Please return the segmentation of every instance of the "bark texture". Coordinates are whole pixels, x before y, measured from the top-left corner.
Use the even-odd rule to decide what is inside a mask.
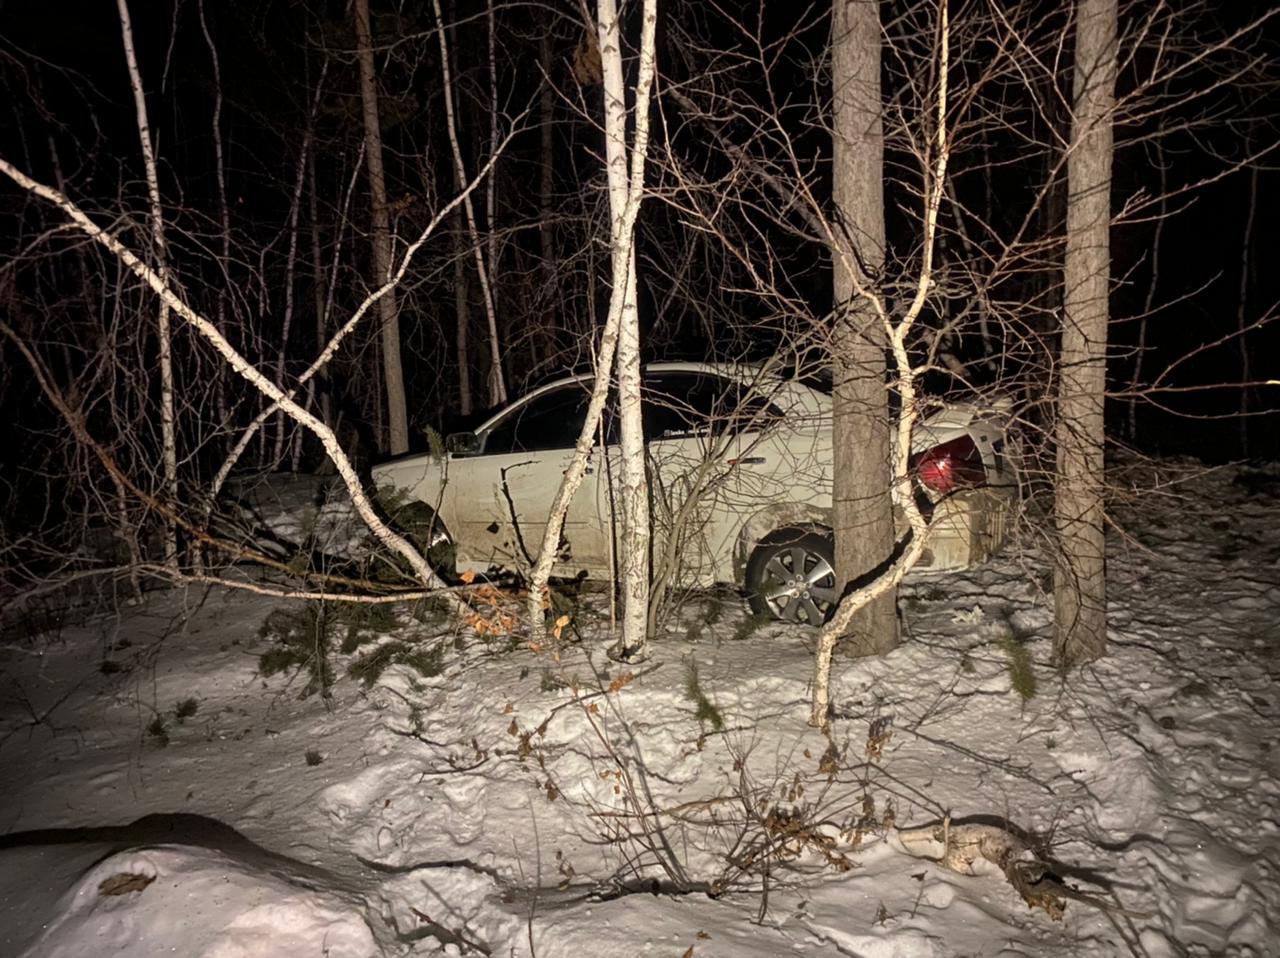
[[[373,53],[368,0],[354,0],[354,14],[357,38],[361,96],[366,147],[365,151],[371,202],[372,248],[376,287],[385,283],[391,268],[391,236],[386,193],[376,75]],[[383,378],[386,394],[388,452],[394,455],[408,451],[408,425],[404,384],[400,352],[400,336],[395,291],[389,291],[378,302],[381,331]]]
[[[621,636],[614,653],[621,658],[636,662],[647,655],[650,527],[649,493],[641,408],[640,339],[634,241],[635,219],[644,190],[644,162],[647,149],[649,92],[653,79],[657,0],[647,0],[643,3],[639,71],[635,85],[633,142],[627,143],[627,104],[623,73],[619,14],[615,0],[598,0],[598,37],[602,68],[607,176],[611,216],[612,291],[609,314],[618,316],[618,340],[616,361],[620,447],[619,492],[621,527],[619,558],[622,603]]]
[[[860,291],[873,291],[880,280],[885,248],[883,138],[880,69],[881,26],[878,0],[835,0],[832,45],[833,107],[833,199],[840,229],[833,252],[833,292],[838,316],[831,347],[834,379],[834,516],[837,579],[846,586],[879,570],[891,559],[894,544],[891,492],[890,426],[885,385],[887,340],[885,328],[872,301]],[[843,642],[852,655],[882,654],[897,645],[896,589],[889,589],[856,613]]]
[[[118,0],[118,13],[121,24],[123,45],[135,104],[136,119],[148,188],[152,250],[156,271],[163,282],[168,283],[168,253],[156,162],[141,76],[135,51],[129,8],[126,0]],[[175,394],[170,313],[168,305],[162,300],[159,306],[157,324],[157,351],[160,381],[160,411],[164,488],[170,503],[178,503]],[[176,531],[173,523],[166,523],[164,535],[164,561],[171,572],[178,568],[178,548]]]
[[[1059,361],[1059,397],[1056,435],[1057,449],[1056,524],[1061,549],[1055,569],[1055,656],[1062,665],[1074,665],[1100,658],[1106,648],[1106,601],[1103,485],[1104,481],[1104,429],[1105,359],[1109,313],[1110,257],[1109,240],[1117,18],[1117,0],[1078,0],[1077,11],[1072,130],[1068,160],[1068,196],[1062,340]]]

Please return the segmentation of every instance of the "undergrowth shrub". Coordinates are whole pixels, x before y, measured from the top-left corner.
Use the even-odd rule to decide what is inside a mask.
[[[708,698],[701,686],[696,664],[692,659],[687,659],[685,673],[685,695],[695,707],[695,717],[703,727],[710,725],[713,730],[718,732],[723,730],[724,726],[723,716],[717,707]]]
[[[348,675],[361,681],[366,688],[371,687],[381,676],[386,669],[394,665],[407,665],[426,678],[438,676],[443,671],[445,646],[440,642],[426,648],[400,640],[393,640],[379,645],[369,652],[353,660],[348,666]]]
[[[318,692],[328,701],[335,678],[332,635],[340,628],[346,629],[337,651],[348,656],[369,643],[382,639],[401,625],[391,605],[370,603],[345,603],[328,606],[314,601],[302,606],[277,609],[268,614],[258,632],[259,637],[274,644],[259,656],[259,672],[264,676],[303,671],[308,676],[299,698],[306,698]],[[443,671],[446,646],[439,642],[429,647],[397,639],[380,643],[348,664],[346,673],[370,688],[391,665],[407,665],[425,677],[435,677]]]
[[[152,742],[159,748],[166,748],[170,743],[170,738],[167,725],[162,715],[157,713],[145,729]]]
[[[383,603],[343,603],[334,607],[329,617],[335,623],[346,627],[346,633],[340,646],[340,651],[344,654],[351,654],[361,645],[394,631],[400,624],[391,605]]]
[[[1011,686],[1025,702],[1032,699],[1037,693],[1037,683],[1031,658],[1026,646],[1010,633],[1001,638],[1000,645],[1006,656]]]
[[[299,697],[304,699],[318,692],[327,700],[331,697],[331,688],[334,680],[326,614],[322,603],[308,603],[302,606],[276,609],[269,613],[258,631],[258,638],[274,642],[273,646],[259,656],[259,673],[267,677],[283,673],[305,672],[308,677]]]

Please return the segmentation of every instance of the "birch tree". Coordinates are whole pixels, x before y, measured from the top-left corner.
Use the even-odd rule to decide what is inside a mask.
[[[656,0],[643,0],[638,69],[629,112],[622,65],[622,30],[615,0],[599,0],[595,29],[602,70],[605,152],[610,218],[611,286],[609,303],[595,364],[593,389],[573,457],[554,500],[530,582],[528,610],[535,641],[543,632],[543,604],[568,505],[583,479],[609,390],[611,369],[617,371],[621,458],[617,500],[621,504],[620,575],[622,594],[621,635],[609,654],[625,661],[639,661],[647,655],[650,532],[648,490],[641,411],[639,318],[636,288],[635,226],[645,192],[646,161],[649,143],[649,105],[655,72]],[[627,112],[634,114],[632,140],[627,139]],[[592,18],[584,6],[584,18],[590,31]]]
[[[1104,407],[1110,276],[1111,177],[1113,148],[1112,115],[1115,103],[1117,0],[1079,0],[1076,10],[1073,112],[1067,168],[1068,190],[1062,336],[1059,358],[1055,519],[1060,545],[1054,576],[1055,617],[1054,656],[1064,665],[1075,665],[1101,657],[1106,648],[1106,604],[1104,506]]]
[[[134,99],[136,119],[148,190],[152,254],[156,272],[162,284],[168,282],[168,260],[163,213],[155,155],[142,80],[135,51],[133,33],[127,0],[118,0],[118,12],[121,25],[124,50]],[[172,339],[169,304],[161,297],[158,305],[157,322],[157,348],[160,383],[160,414],[163,479],[166,497],[177,502],[177,450]],[[165,525],[164,548],[165,565],[172,571],[177,571],[178,553],[176,530],[170,521]]]
[[[641,13],[640,66],[633,99],[634,141],[627,144],[627,99],[623,76],[621,24],[616,0],[599,0],[597,29],[602,67],[606,165],[611,221],[612,289],[609,312],[618,314],[618,341],[616,363],[620,452],[618,501],[621,507],[619,562],[621,594],[621,635],[613,653],[622,660],[637,661],[647,656],[650,524],[649,494],[642,417],[639,313],[636,284],[635,219],[644,190],[645,159],[648,143],[648,105],[655,67],[656,0],[644,0]]]

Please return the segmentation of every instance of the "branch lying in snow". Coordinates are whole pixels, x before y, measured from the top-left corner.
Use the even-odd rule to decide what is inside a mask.
[[[1027,842],[1005,827],[982,823],[953,824],[948,817],[941,823],[916,828],[895,830],[897,837],[906,852],[916,858],[925,858],[963,875],[975,875],[974,864],[980,859],[996,865],[1031,908],[1041,907],[1054,920],[1061,920],[1067,900],[1078,901],[1111,914],[1140,919],[1151,917],[1151,913],[1132,911],[1069,887],[1053,872],[1050,864],[1041,858]]]
[[[364,491],[359,477],[331,429],[298,403],[281,387],[269,379],[236,350],[214,324],[179,297],[163,278],[143,262],[114,236],[95,223],[75,204],[59,191],[34,180],[0,157],[0,171],[22,188],[61,209],[77,228],[115,255],[119,261],[151,288],[167,306],[183,319],[217,351],[235,371],[298,423],[311,431],[318,439],[345,484],[355,510],[382,544],[405,559],[427,590],[438,590],[455,611],[466,612],[468,608],[464,601],[449,592],[425,559],[411,543],[386,525],[377,514]]]

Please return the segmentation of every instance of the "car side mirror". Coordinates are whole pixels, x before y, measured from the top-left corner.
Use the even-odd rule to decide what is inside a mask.
[[[480,438],[475,432],[462,432],[448,435],[445,442],[446,450],[452,455],[475,455],[481,451],[482,443]]]

